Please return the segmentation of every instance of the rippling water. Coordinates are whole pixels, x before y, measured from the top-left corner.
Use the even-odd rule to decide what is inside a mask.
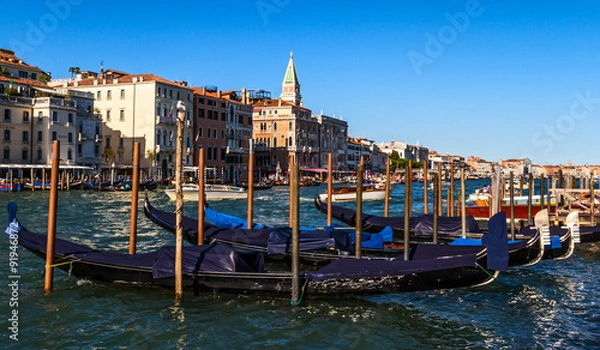
[[[9,246],[6,237],[0,240],[0,313],[2,320],[0,347],[26,349],[111,348],[203,348],[210,349],[271,347],[352,349],[375,348],[410,349],[589,349],[600,348],[600,283],[598,279],[600,253],[599,244],[589,244],[579,247],[571,258],[565,261],[543,261],[535,266],[515,268],[501,275],[496,282],[483,287],[347,298],[303,300],[299,307],[291,307],[287,297],[278,298],[229,294],[207,294],[187,298],[177,306],[173,301],[173,293],[167,290],[118,288],[78,281],[59,270],[55,271],[54,293],[43,297],[43,261],[26,251],[19,249],[18,307],[10,307],[11,291],[8,278]],[[72,191],[59,193],[57,235],[98,249],[127,252],[130,221],[130,194]],[[18,203],[20,221],[32,231],[47,232],[48,192],[23,192],[14,194],[0,193],[0,223],[6,223],[5,204],[12,199]],[[255,221],[271,225],[286,224],[288,220],[288,193],[286,187],[255,192]],[[174,243],[174,236],[150,223],[140,210],[138,217],[138,253]],[[327,218],[313,207],[312,197],[326,187],[301,188],[301,224],[307,226],[324,226]],[[241,216],[245,215],[245,201],[220,201],[210,203],[215,209]],[[392,194],[391,215],[402,215],[403,187],[397,185]],[[159,190],[149,194],[156,207],[172,210],[175,205]],[[18,343],[9,338],[9,319],[13,310],[18,310]],[[383,203],[365,202],[365,211],[376,214],[383,213]],[[420,184],[415,184],[415,211],[422,211]],[[184,207],[185,215],[196,217],[197,209],[192,202]],[[469,182],[470,187],[480,187],[480,182]]]

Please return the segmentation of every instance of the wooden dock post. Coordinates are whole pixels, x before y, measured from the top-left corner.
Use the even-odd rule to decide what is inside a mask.
[[[461,218],[462,234],[462,238],[466,238],[467,237],[466,226],[466,185],[464,168],[461,167],[460,171],[461,183],[460,204],[461,202]]]
[[[289,196],[290,200],[289,205],[289,226],[293,228],[293,212],[294,208],[293,207],[294,189],[293,180],[294,182],[294,177],[298,177],[299,174],[296,174],[294,171],[295,158],[296,158],[293,154],[289,154],[289,166],[290,172],[288,173],[289,191]],[[299,185],[298,188],[299,190]]]
[[[455,188],[454,183],[454,163],[455,162],[451,161],[450,166],[450,177],[449,175],[450,185],[449,190],[447,198],[447,205],[448,211],[447,216],[451,217],[455,216],[454,199],[454,192]]]
[[[595,226],[596,224],[595,214],[596,210],[595,195],[595,190],[594,177],[595,175],[593,170],[591,174],[590,185],[591,183],[590,192],[590,213],[591,219],[590,217],[591,226]]]
[[[182,167],[183,135],[185,115],[186,108],[182,101],[178,101],[177,106],[178,114],[176,124],[177,122],[177,132],[176,155],[175,157],[176,167],[175,181],[176,185],[176,231],[175,264],[174,268],[175,280],[175,301],[178,302],[183,300],[183,284],[182,265],[183,243],[183,229],[182,225],[183,219],[183,202],[182,179]]]
[[[328,153],[328,170],[327,193],[327,226],[331,226],[332,224],[332,200],[331,198],[333,190],[333,179],[332,177],[333,173],[332,168],[332,153]]]
[[[527,224],[528,226],[533,224],[532,219],[532,204],[534,189],[534,178],[532,173],[529,173],[528,186],[528,211]]]
[[[390,168],[391,160],[389,156],[388,155],[386,162],[386,168],[385,185],[385,189],[384,210],[384,217],[388,217],[389,215],[390,188],[391,187],[390,180],[391,182],[390,173]]]
[[[204,233],[205,211],[205,179],[204,175],[205,169],[205,163],[204,148],[200,147],[199,150],[198,183],[199,189],[198,196],[198,236],[197,245],[203,245],[204,241]]]
[[[355,258],[359,259],[361,258],[362,242],[362,218],[363,200],[362,196],[363,190],[364,163],[364,156],[361,156],[359,166],[357,170],[356,179],[356,203],[355,226]]]
[[[247,183],[248,187],[247,192],[247,228],[252,230],[253,222],[253,196],[254,190],[253,186],[254,180],[253,174],[254,170],[254,156],[253,143],[253,139],[249,139],[249,148],[248,171],[248,178]]]
[[[299,279],[300,269],[299,246],[299,229],[300,225],[299,218],[300,193],[299,188],[299,164],[294,158],[293,169],[293,173],[294,175],[292,183],[293,193],[293,198],[291,199],[292,209],[292,260],[292,293],[291,300],[293,306],[298,305],[300,298],[300,283]]]
[[[46,261],[45,267],[44,294],[46,295],[52,292],[53,286],[54,253],[55,247],[56,225],[58,182],[60,147],[60,143],[57,139],[53,141],[52,156],[52,163],[49,205],[47,236]]]
[[[515,241],[515,201],[514,197],[515,192],[514,185],[514,176],[513,171],[510,171],[509,176],[509,184],[510,212],[510,227],[511,239]]]
[[[140,145],[139,141],[134,143],[133,164],[133,169],[132,188],[131,211],[130,233],[129,248],[129,254],[136,254],[137,227],[138,200],[139,184]]]
[[[428,208],[429,204],[428,191],[428,167],[427,160],[425,160],[423,170],[423,178],[424,176],[423,185],[423,190],[424,210],[424,214],[428,214],[429,209]]]
[[[438,244],[438,222],[439,214],[440,198],[437,194],[439,190],[439,183],[438,179],[441,175],[439,173],[435,174],[434,172],[432,182],[434,187],[433,189],[434,193],[433,202],[433,244]],[[405,228],[407,225],[406,220],[405,222]]]
[[[31,173],[30,177],[30,181],[32,186],[31,185],[32,191],[32,192],[35,191],[35,185],[34,170],[32,167],[30,173]]]
[[[435,195],[438,196],[438,215],[443,215],[443,189],[442,182],[443,178],[442,173],[442,164],[438,162],[438,175],[436,179],[437,179],[438,185],[436,192],[435,190]]]

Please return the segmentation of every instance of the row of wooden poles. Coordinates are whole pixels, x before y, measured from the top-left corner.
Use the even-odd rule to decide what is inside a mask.
[[[47,253],[46,258],[44,290],[46,294],[50,293],[53,287],[54,250],[56,231],[60,143],[57,139],[53,144],[51,179],[48,222]],[[292,229],[292,303],[297,304],[300,298],[299,267],[299,229],[300,225],[299,214],[299,178],[299,164],[292,154],[289,161],[293,166],[293,170],[290,175],[290,225]],[[180,160],[176,165],[176,243],[175,266],[175,299],[179,301],[183,299],[182,266],[183,231],[182,226],[183,219],[182,164]],[[140,153],[140,144],[135,142],[134,149],[129,254],[136,254],[136,242]],[[361,258],[362,222],[362,200],[364,165],[364,159],[362,156],[357,171],[357,193],[355,231],[356,236],[355,253],[355,258]],[[204,241],[204,214],[205,202],[204,189],[205,181],[204,174],[205,164],[204,149],[200,148],[199,152],[198,183],[199,187],[198,198],[198,245],[202,245]],[[405,196],[404,245],[408,248],[409,240],[409,220],[411,215],[412,199],[412,176],[407,176],[405,184]],[[253,221],[253,174],[254,154],[250,146],[248,173],[248,204],[247,227],[251,229]],[[441,215],[441,183],[437,182],[442,178],[434,174],[434,192],[439,194],[434,197],[434,243],[437,243],[437,229],[438,215]],[[390,164],[389,159],[386,166],[385,204],[384,216],[389,216],[390,180]],[[332,176],[329,176],[327,185],[328,201],[327,225],[332,226],[332,201],[330,200],[333,190]],[[176,151],[176,159],[181,159],[183,138],[179,136]],[[328,168],[332,170],[332,155],[329,153]],[[404,259],[409,261],[409,249],[405,249]],[[412,174],[412,165],[409,161],[408,173]],[[463,232],[466,237],[465,225],[463,222]],[[425,186],[425,198],[427,198],[427,186]],[[462,178],[464,187],[464,172]],[[177,134],[182,136],[182,131]]]
[[[182,162],[184,109],[178,108],[178,131],[176,153],[176,243],[175,266],[175,300],[180,302],[183,298],[182,254],[183,246],[183,194],[181,185],[183,180]],[[299,164],[294,156],[290,154],[290,164],[293,164],[293,170],[290,175],[290,224],[292,231],[292,303],[296,305],[300,301],[299,265],[299,229],[300,225],[299,212]],[[56,139],[53,146],[50,196],[49,205],[47,248],[44,289],[46,295],[52,291],[54,259],[59,165],[60,143]],[[136,241],[140,152],[140,144],[136,142],[134,146],[131,212],[129,254],[136,254]],[[406,170],[404,189],[404,259],[409,261],[410,219],[412,215],[412,164],[410,161]],[[364,158],[362,156],[357,171],[357,189],[355,227],[355,258],[361,259],[362,222]],[[198,186],[198,245],[204,244],[204,187],[205,183],[204,174],[205,165],[204,148],[199,149]],[[438,219],[442,214],[442,170],[440,165],[438,172],[433,174],[434,193],[433,200],[433,243],[438,243]],[[248,202],[247,227],[251,229],[253,220],[253,186],[254,156],[252,145],[250,145],[248,172]],[[466,238],[465,181],[464,169],[461,169],[461,198],[462,236]],[[390,159],[386,164],[384,216],[389,216],[390,180]],[[331,198],[333,190],[332,177],[330,173],[327,185],[327,225],[332,226],[332,203]],[[454,215],[453,205],[454,199],[454,179],[452,179],[448,196],[448,216]],[[428,194],[427,181],[424,181],[424,213],[428,214]],[[511,218],[514,218],[514,192],[511,187]],[[329,154],[328,169],[332,169],[332,155]],[[514,220],[511,220],[511,230],[514,240]],[[424,175],[427,180],[427,171],[425,167]],[[514,178],[511,172],[511,186]],[[534,181],[530,177],[530,187]],[[529,190],[530,196],[534,190]]]

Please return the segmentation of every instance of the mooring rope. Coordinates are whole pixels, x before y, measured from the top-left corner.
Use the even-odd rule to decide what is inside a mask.
[[[308,282],[308,280],[306,280],[302,288],[302,292],[301,292],[299,300],[295,303],[294,302],[294,301],[290,299],[290,305],[294,306],[298,306],[301,302],[303,298],[305,290],[305,288]]]
[[[483,266],[479,265],[476,261],[475,266],[479,268],[483,271],[490,277],[495,280],[496,280],[496,277],[492,276],[494,275],[492,274],[486,269]]]

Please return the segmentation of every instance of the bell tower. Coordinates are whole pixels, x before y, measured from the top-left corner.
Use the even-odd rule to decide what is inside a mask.
[[[300,85],[296,71],[293,58],[293,52],[290,52],[290,57],[285,75],[283,80],[282,87],[282,93],[280,97],[282,100],[290,102],[300,106],[302,105],[302,98],[300,92]]]

